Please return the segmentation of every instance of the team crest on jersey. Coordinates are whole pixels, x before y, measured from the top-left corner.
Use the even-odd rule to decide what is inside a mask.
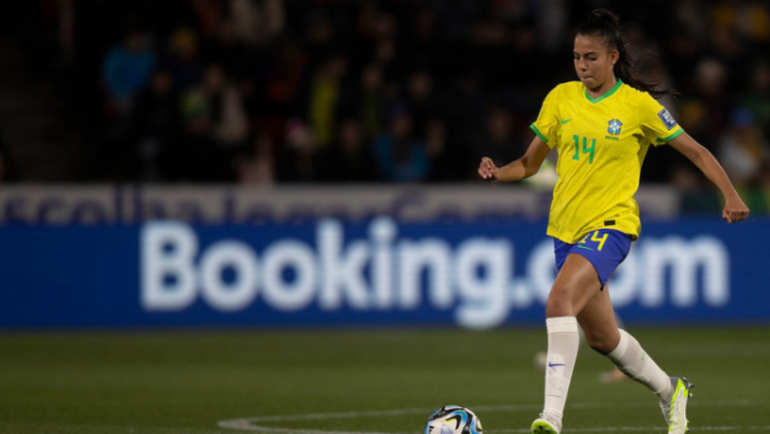
[[[617,119],[613,119],[609,121],[608,131],[611,135],[615,135],[616,136],[620,134],[623,123]]]
[[[676,121],[673,117],[668,111],[667,109],[663,109],[662,111],[658,113],[659,118],[663,121],[666,126],[668,130],[670,130],[677,125]]]

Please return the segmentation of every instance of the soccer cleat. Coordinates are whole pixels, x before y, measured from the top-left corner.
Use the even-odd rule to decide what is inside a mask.
[[[685,434],[689,429],[686,414],[686,409],[691,390],[694,386],[691,382],[684,377],[671,377],[672,389],[672,393],[667,400],[660,400],[660,406],[666,422],[669,428],[668,434]]]
[[[539,418],[535,420],[532,424],[531,429],[531,434],[559,434],[561,427],[556,423],[546,418],[546,417],[542,412]]]

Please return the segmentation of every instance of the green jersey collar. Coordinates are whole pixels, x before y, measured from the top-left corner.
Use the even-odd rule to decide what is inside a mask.
[[[585,90],[585,96],[591,103],[596,104],[609,97],[615,93],[620,87],[623,83],[621,79],[617,79],[616,85],[611,89],[602,95],[597,98],[593,98],[588,94],[587,87]]]

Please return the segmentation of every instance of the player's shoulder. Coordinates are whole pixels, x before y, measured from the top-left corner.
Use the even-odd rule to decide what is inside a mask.
[[[624,98],[627,103],[627,107],[634,109],[645,119],[660,119],[666,126],[669,130],[677,125],[675,119],[661,103],[646,91],[643,91],[627,85],[624,83],[623,87],[625,92]]]
[[[559,100],[562,100],[579,97],[584,91],[584,85],[579,81],[571,81],[567,82],[564,82],[557,85],[549,92],[548,97],[558,97]]]
[[[579,81],[567,81],[569,82],[564,82],[557,85],[553,88],[551,92],[555,92],[561,94],[575,94],[575,93],[579,94],[584,89],[584,85]]]
[[[639,104],[655,102],[656,101],[648,92],[640,90],[625,83],[620,87],[620,91],[624,94],[626,100],[633,101]]]

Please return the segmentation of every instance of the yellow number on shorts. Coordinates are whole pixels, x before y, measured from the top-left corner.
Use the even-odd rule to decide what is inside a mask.
[[[591,241],[599,242],[598,247],[598,251],[601,251],[606,240],[608,236],[608,233],[606,233],[600,238],[596,237],[599,235],[599,231],[595,231],[591,237]]]

